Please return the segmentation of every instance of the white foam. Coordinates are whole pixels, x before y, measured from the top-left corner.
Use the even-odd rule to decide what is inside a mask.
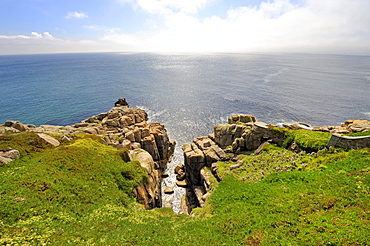
[[[370,112],[364,112],[361,114],[363,114],[368,117],[370,118]]]
[[[269,74],[264,77],[263,80],[265,83],[269,83],[270,82],[272,78],[276,77],[282,74],[285,71],[290,69],[287,68],[283,68],[278,71],[274,73]]]

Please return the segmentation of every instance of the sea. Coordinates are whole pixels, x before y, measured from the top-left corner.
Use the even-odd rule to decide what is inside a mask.
[[[233,114],[252,114],[260,121],[276,124],[304,122],[312,126],[339,125],[349,119],[370,119],[370,56],[326,55],[303,54],[203,53],[190,54],[124,53],[86,53],[82,54],[52,54],[0,56],[0,125],[7,120],[16,120],[29,124],[71,125],[96,114],[108,111],[119,97],[124,97],[131,107],[138,107],[147,111],[150,120],[164,124],[171,139],[177,140],[177,148],[171,168],[182,161],[181,146],[185,143],[190,143],[194,138],[212,133],[214,124],[227,123],[227,118]],[[174,185],[173,177],[166,181],[163,186]],[[174,203],[173,199],[169,198],[164,204]],[[177,203],[180,195],[175,194]]]

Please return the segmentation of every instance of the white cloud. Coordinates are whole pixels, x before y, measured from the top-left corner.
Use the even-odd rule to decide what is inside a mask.
[[[42,35],[36,32],[31,32],[31,36],[37,38],[42,38]]]
[[[125,2],[133,4],[136,7],[138,7],[149,13],[165,15],[174,12],[182,12],[190,14],[196,13],[207,5],[207,4],[213,0],[118,0],[121,2]]]
[[[370,7],[370,0],[358,0],[349,2],[345,0],[307,0],[299,5],[295,5],[289,0],[278,0],[261,2],[260,6],[231,8],[227,12],[226,17],[213,16],[206,18],[202,18],[196,15],[197,11],[209,4],[206,0],[198,1],[142,0],[129,1],[147,12],[161,16],[164,27],[145,34],[141,33],[137,36],[141,41],[142,48],[154,51],[230,51],[263,52],[267,51],[284,52],[306,52],[370,54],[370,36],[369,32],[370,18],[368,11]],[[127,39],[120,39],[117,34],[113,36],[105,36],[105,40],[113,40],[124,43]]]
[[[368,12],[370,5],[370,0],[359,0],[348,2],[348,0],[302,0],[298,6],[290,0],[267,0],[256,6],[228,8],[223,16],[201,16],[202,10],[222,0],[190,0],[186,1],[174,0],[116,0],[122,2],[126,2],[150,14],[145,23],[154,23],[148,31],[138,31],[134,33],[125,32],[123,28],[111,28],[101,25],[83,26],[89,30],[104,32],[103,36],[98,41],[90,41],[86,40],[75,42],[54,38],[48,31],[41,34],[34,31],[31,35],[5,36],[0,36],[0,47],[12,47],[16,53],[20,53],[19,47],[38,47],[28,52],[36,53],[44,47],[45,52],[58,52],[64,48],[65,52],[80,51],[163,51],[186,52],[198,51],[205,52],[295,52],[322,53],[355,54],[370,55],[370,16]]]
[[[49,32],[45,32],[42,34],[33,31],[30,35],[14,35],[12,36],[0,35],[0,55],[15,54],[23,54],[46,53],[54,53],[77,52],[89,52],[104,51],[109,52],[117,50],[117,47],[91,40],[86,40],[74,41],[63,39],[56,38],[52,36]]]
[[[64,17],[67,19],[74,19],[72,18],[78,19],[82,19],[90,17],[87,14],[87,13],[75,11],[76,12],[68,12],[68,14]]]
[[[82,27],[84,27],[84,28],[94,31],[103,31],[110,34],[114,34],[118,31],[122,29],[118,28],[116,28],[104,26],[94,25],[87,25]]]
[[[52,40],[55,38],[48,32],[44,32],[43,35],[36,32],[31,32],[31,34],[30,36],[24,35],[14,35],[12,36],[0,35],[0,39],[34,39],[32,40],[41,39],[47,39]]]

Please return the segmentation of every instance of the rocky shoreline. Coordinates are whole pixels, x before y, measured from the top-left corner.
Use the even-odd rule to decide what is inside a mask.
[[[120,149],[129,149],[129,160],[137,160],[148,172],[149,182],[136,188],[135,193],[137,201],[147,209],[162,207],[162,193],[172,194],[173,187],[161,187],[163,178],[168,176],[164,173],[167,165],[172,159],[176,142],[169,139],[165,126],[157,122],[148,122],[148,115],[144,110],[137,108],[130,108],[125,98],[120,98],[111,110],[89,118],[70,126],[60,126],[46,125],[36,126],[22,123],[18,121],[6,121],[0,128],[0,135],[6,133],[15,134],[21,132],[29,132],[36,133],[38,137],[52,146],[57,147],[60,143],[53,135],[61,136],[61,141],[71,141],[77,135],[82,133],[99,136],[104,144]],[[192,143],[182,145],[184,154],[184,163],[180,163],[175,169],[177,186],[186,188],[186,192],[181,199],[180,213],[189,214],[193,208],[204,206],[206,200],[209,195],[210,177],[214,176],[217,181],[223,180],[217,172],[218,161],[232,161],[236,163],[229,168],[238,168],[241,164],[237,157],[240,153],[259,154],[265,145],[271,143],[281,146],[285,138],[284,133],[276,130],[277,126],[260,122],[252,115],[233,115],[228,119],[228,123],[216,125],[212,134],[195,138]],[[347,137],[343,140],[339,134],[370,131],[370,122],[366,120],[349,120],[340,126],[312,127],[304,123],[283,126],[293,130],[299,130],[303,129],[313,131],[332,132],[334,137],[327,146],[336,146],[345,148],[370,147],[370,137],[353,138]],[[0,163],[7,163],[20,158],[19,150],[11,149],[0,150]],[[288,149],[295,151],[302,151],[295,143],[291,143]]]
[[[142,166],[148,170],[149,184],[143,184],[136,188],[135,193],[138,202],[144,205],[145,209],[150,209],[162,206],[161,191],[162,176],[164,171],[171,160],[176,144],[175,140],[170,140],[164,125],[157,122],[147,122],[148,118],[147,114],[144,110],[137,108],[130,108],[128,104],[124,98],[120,98],[112,109],[107,112],[91,117],[73,125],[67,126],[42,125],[37,127],[33,125],[23,124],[17,121],[7,121],[2,125],[0,125],[0,134],[6,132],[10,133],[31,132],[38,134],[39,137],[56,148],[61,143],[52,135],[58,135],[62,136],[62,141],[71,141],[78,134],[90,134],[99,136],[104,144],[120,149],[128,149],[130,160],[136,160],[140,162]],[[15,150],[0,152],[0,162],[8,163],[12,160],[9,156],[14,156],[15,159],[19,158],[19,153],[14,155]]]

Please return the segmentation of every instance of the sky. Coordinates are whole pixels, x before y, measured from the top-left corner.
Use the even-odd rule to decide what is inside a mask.
[[[0,0],[0,55],[15,54],[93,52],[246,52],[305,53],[328,54],[370,55],[370,0],[62,0]]]

